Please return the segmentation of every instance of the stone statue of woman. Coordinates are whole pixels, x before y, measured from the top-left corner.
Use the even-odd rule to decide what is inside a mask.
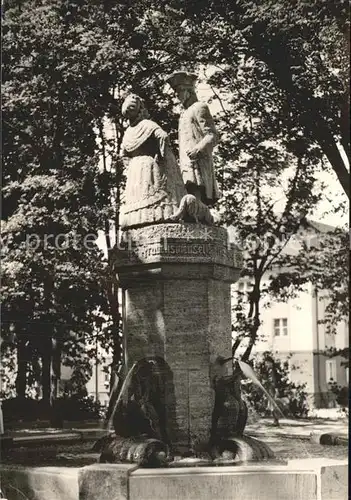
[[[122,113],[129,121],[129,126],[124,135],[121,148],[121,153],[126,169],[125,203],[121,212],[121,225],[122,229],[162,222],[168,220],[177,212],[181,199],[186,193],[180,170],[170,145],[167,133],[156,123],[150,120],[143,101],[139,96],[131,93],[125,100],[122,106]]]

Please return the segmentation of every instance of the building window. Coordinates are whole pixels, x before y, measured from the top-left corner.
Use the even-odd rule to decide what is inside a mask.
[[[105,382],[109,382],[110,380],[110,376],[109,372],[104,372],[104,380]]]
[[[274,336],[287,336],[288,334],[288,322],[287,318],[277,318],[275,319],[274,320]]]
[[[253,287],[253,283],[245,280],[244,280],[237,282],[237,291],[243,293],[243,292],[247,293],[251,291]]]
[[[328,384],[331,380],[332,381],[336,382],[337,379],[336,374],[336,360],[332,360],[328,359],[330,360],[326,360],[326,380]]]
[[[349,369],[347,366],[345,369],[345,373],[346,383],[349,384]]]

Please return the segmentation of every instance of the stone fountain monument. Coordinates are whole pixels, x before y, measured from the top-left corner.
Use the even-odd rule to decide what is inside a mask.
[[[191,454],[201,457],[201,449],[210,458],[216,439],[237,433],[242,434],[247,414],[239,393],[225,388],[233,385],[224,360],[231,359],[231,284],[238,280],[242,265],[241,253],[229,242],[226,229],[215,224],[210,209],[218,199],[219,193],[213,167],[212,151],[218,141],[218,135],[208,105],[198,101],[194,87],[196,75],[183,71],[172,74],[167,80],[175,91],[184,108],[179,121],[179,165],[172,151],[167,134],[149,117],[142,99],[133,94],[127,97],[122,108],[122,114],[130,121],[121,146],[126,170],[125,203],[121,219],[122,237],[115,254],[115,267],[124,298],[123,316],[126,362],[129,373],[115,412],[114,427],[118,438],[138,438],[132,450],[140,454],[143,439],[147,438],[149,443],[164,443],[166,447],[156,446],[155,450],[178,455]],[[113,452],[110,442],[102,453],[102,461],[123,461],[130,452],[122,450],[124,441],[118,441]],[[233,426],[228,420],[230,401],[237,421],[240,412],[241,422]],[[218,431],[226,420],[224,432]]]
[[[241,396],[241,362],[234,363],[231,370],[227,370],[231,355],[230,285],[238,279],[242,264],[240,252],[228,242],[227,230],[214,224],[209,207],[215,203],[218,193],[212,162],[212,150],[218,139],[210,112],[205,104],[197,102],[194,90],[194,75],[180,71],[169,78],[185,108],[180,120],[179,135],[180,163],[175,160],[167,135],[156,123],[149,119],[142,100],[134,95],[127,97],[122,110],[131,123],[124,136],[122,151],[126,166],[126,201],[122,220],[123,234],[115,252],[115,268],[124,294],[123,309],[126,375],[117,398],[112,394],[110,408],[115,434],[105,436],[96,443],[96,450],[101,452],[99,462],[83,467],[72,466],[70,454],[68,467],[22,467],[6,465],[1,472],[3,496],[13,499],[31,498],[38,500],[143,500],[247,499],[324,500],[347,498],[347,462],[300,460],[296,463],[247,464],[248,461],[273,457],[271,450],[263,443],[244,434],[247,415],[246,405]],[[84,439],[83,432],[71,431],[77,441]],[[77,454],[74,460],[91,459],[90,454]],[[163,467],[153,471],[149,467]]]

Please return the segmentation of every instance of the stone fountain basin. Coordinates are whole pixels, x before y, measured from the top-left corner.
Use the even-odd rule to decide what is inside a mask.
[[[219,466],[185,467],[158,469],[141,469],[132,464],[95,464],[83,467],[33,467],[3,466],[1,472],[2,490],[7,500],[19,500],[25,498],[32,500],[204,500],[337,500],[345,500],[347,494],[348,460],[311,459],[290,460],[288,464],[270,463],[262,463],[232,466]]]
[[[177,458],[181,461],[163,469],[143,469],[133,464],[97,464],[99,453],[91,453],[92,441],[105,432],[101,430],[76,430],[70,432],[76,434],[70,443],[64,434],[61,444],[52,440],[55,433],[50,434],[50,441],[36,433],[29,444],[30,437],[16,442],[18,437],[11,436],[13,447],[2,452],[1,487],[7,500],[108,500],[178,500],[213,500],[301,500],[345,500],[347,496],[347,481],[348,465],[345,446],[323,446],[309,442],[309,427],[302,437],[307,441],[298,440],[296,452],[291,449],[291,439],[276,443],[277,437],[270,436],[266,428],[262,433],[266,442],[272,445],[277,457],[287,458],[285,463],[271,460],[257,463],[217,464],[206,464],[200,460]],[[304,458],[315,455],[320,454],[320,458]],[[298,437],[295,432],[293,436],[295,442]],[[279,451],[284,447],[286,452]]]

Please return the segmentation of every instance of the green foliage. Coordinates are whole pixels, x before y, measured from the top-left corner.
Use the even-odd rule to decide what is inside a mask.
[[[110,262],[110,254],[105,259],[94,242],[99,230],[103,230],[108,250],[113,246],[110,240],[111,229],[117,231],[123,173],[117,160],[124,126],[120,111],[124,93],[133,90],[145,98],[153,117],[161,123],[175,126],[175,118],[170,114],[171,100],[162,94],[162,77],[174,68],[174,60],[155,50],[154,39],[150,34],[153,28],[148,21],[150,2],[132,5],[128,2],[82,1],[7,1],[4,6],[3,33],[4,84],[3,89],[4,132],[3,209],[3,294],[4,354],[9,348],[18,353],[17,393],[24,395],[30,372],[37,379],[41,376],[46,400],[50,397],[50,370],[53,366],[57,385],[61,357],[65,364],[72,365],[78,357],[85,357],[85,364],[91,354],[85,344],[97,333],[104,347],[113,346],[115,366],[120,359],[121,348],[118,288]],[[107,136],[105,124],[113,131],[112,138]],[[158,95],[158,107],[153,104]]]
[[[95,353],[91,352],[89,357],[79,356],[73,357],[73,363],[70,365],[73,370],[69,381],[65,382],[64,391],[65,396],[69,396],[79,398],[83,398],[87,396],[86,383],[91,379],[93,372],[93,366],[92,361]],[[65,364],[67,365],[67,361]]]
[[[92,397],[86,397],[73,396],[69,397],[63,397],[56,400],[53,410],[63,421],[74,421],[95,420],[99,420],[103,415],[103,408],[99,402],[95,402]]]
[[[285,417],[303,418],[307,416],[308,410],[307,394],[305,391],[305,384],[296,384],[290,380],[290,370],[288,361],[282,361],[276,358],[273,358],[271,352],[266,352],[261,355],[255,355],[253,358],[253,367],[261,383],[273,397],[277,403]],[[248,403],[260,416],[271,416],[272,412],[269,408],[268,400],[259,388],[250,381],[245,381],[242,386],[244,394],[248,401]],[[268,361],[274,359],[274,366],[271,370]]]
[[[40,358],[42,362],[41,373],[45,399],[50,398],[50,366],[54,359],[75,357],[85,346],[78,340],[84,334],[90,336],[101,322],[101,315],[109,312],[101,278],[104,268],[101,254],[94,242],[105,214],[108,200],[98,168],[94,124],[86,105],[89,91],[89,69],[84,67],[84,61],[68,39],[64,45],[65,29],[56,7],[58,3],[36,2],[26,5],[12,2],[5,7],[4,30],[4,153],[3,190],[4,207],[3,240],[3,313],[4,337],[17,349],[19,361],[17,391],[23,396],[26,383],[26,372],[31,364],[33,373],[40,376]],[[59,379],[59,365],[54,376]]]
[[[21,421],[27,421],[32,422],[38,420],[45,420],[49,419],[49,413],[47,405],[42,401],[35,400],[30,398],[16,398],[3,399],[2,405],[3,415],[5,426],[8,424],[12,424]]]
[[[336,401],[341,407],[345,409],[348,408],[349,404],[349,387],[345,386],[338,385],[336,382],[331,382],[333,383],[329,383],[331,392],[336,395]]]
[[[57,398],[51,409],[44,401],[27,398],[14,398],[6,399],[2,402],[2,406],[5,424],[12,425],[19,421],[28,422],[33,422],[43,420],[50,420],[54,414],[57,421],[70,421],[99,420],[103,414],[103,410],[101,405],[90,397],[75,395]]]
[[[325,350],[325,355],[331,358],[338,356],[340,356],[345,359],[339,363],[345,367],[349,366],[350,358],[350,348],[348,347],[341,348],[329,347],[329,348]]]

